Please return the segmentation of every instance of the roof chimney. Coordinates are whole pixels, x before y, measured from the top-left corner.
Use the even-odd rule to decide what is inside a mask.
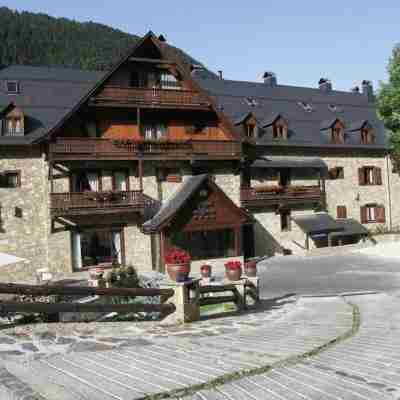
[[[223,71],[222,70],[218,70],[218,75],[220,80],[223,80]]]
[[[332,84],[330,80],[326,78],[320,78],[319,83],[318,81],[319,88],[321,91],[328,92],[332,91]]]
[[[374,100],[373,86],[371,82],[372,81],[364,80],[362,82],[362,94],[367,97],[367,98],[369,102],[373,102]]]
[[[351,92],[354,93],[360,93],[360,89],[359,86],[353,86],[355,87],[351,88]]]
[[[158,38],[159,41],[162,42],[166,42],[166,39],[164,35],[162,34],[160,34]]]
[[[277,79],[276,75],[272,72],[268,72],[268,71],[263,74],[263,76],[264,84],[270,87],[274,87],[277,86]]]

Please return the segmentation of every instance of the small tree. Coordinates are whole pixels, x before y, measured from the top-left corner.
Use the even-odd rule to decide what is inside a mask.
[[[389,132],[390,136],[390,142],[393,147],[393,153],[394,160],[398,163],[400,160],[400,43],[393,48],[391,59],[390,57],[387,69],[389,75],[389,79],[388,83],[381,83],[381,85],[377,99],[378,103],[378,111],[380,116],[383,120],[386,128]]]

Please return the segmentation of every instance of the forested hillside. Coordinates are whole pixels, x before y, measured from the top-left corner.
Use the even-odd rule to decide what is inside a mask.
[[[107,69],[138,40],[139,36],[129,34],[102,24],[90,22],[81,23],[63,18],[55,18],[47,15],[27,12],[17,12],[4,7],[0,7],[0,65],[9,65],[13,64],[59,66],[78,68],[89,70],[103,70]],[[197,62],[182,51],[178,50],[185,62]]]

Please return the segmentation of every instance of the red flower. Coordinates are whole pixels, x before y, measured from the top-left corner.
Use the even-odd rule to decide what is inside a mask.
[[[191,259],[190,255],[186,251],[178,249],[179,248],[171,248],[171,249],[167,251],[164,258],[166,263],[169,264],[182,264],[189,263]]]
[[[242,264],[240,261],[227,261],[229,262],[225,263],[225,268],[228,270],[236,270],[241,268]]]

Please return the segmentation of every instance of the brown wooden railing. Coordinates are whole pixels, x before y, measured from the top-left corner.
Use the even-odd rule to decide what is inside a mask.
[[[54,193],[51,194],[51,207],[53,214],[61,215],[82,210],[105,209],[125,207],[134,208],[141,211],[144,207],[144,200],[141,191],[119,191],[117,192],[76,192]]]
[[[266,191],[258,190],[255,188],[241,188],[241,204],[245,207],[260,207],[282,203],[314,202],[321,202],[323,199],[323,192],[319,186],[299,187],[291,186],[278,191]]]
[[[105,86],[103,90],[92,100],[96,103],[107,103],[112,102],[141,104],[145,105],[176,106],[209,108],[209,100],[203,95],[197,92],[180,89],[139,88],[135,88],[115,86]]]
[[[44,313],[53,314],[63,312],[159,312],[165,315],[175,312],[175,305],[171,303],[157,304],[142,304],[138,303],[128,304],[104,304],[82,303],[68,303],[64,302],[56,303],[30,302],[0,302],[0,312]],[[43,286],[35,285],[11,284],[0,284],[0,293],[16,294],[32,296],[53,295],[80,295],[86,296],[93,295],[134,297],[143,296],[160,296],[160,303],[164,302],[174,294],[174,290],[168,289],[142,288],[99,288],[75,286],[47,285]]]
[[[146,141],[118,140],[95,138],[63,138],[58,140],[54,143],[50,144],[50,152],[54,160],[63,159],[127,159],[134,159],[140,157],[183,158],[191,157],[208,158],[236,158],[240,157],[241,151],[241,146],[240,142],[230,141],[219,141],[215,140],[211,141],[194,140],[176,141],[165,140],[155,141]]]

